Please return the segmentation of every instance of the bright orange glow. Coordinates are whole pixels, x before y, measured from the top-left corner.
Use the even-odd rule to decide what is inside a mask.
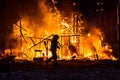
[[[31,21],[30,19],[29,21],[29,16],[23,16],[16,24],[13,24],[14,29],[13,33],[14,34],[9,37],[16,38],[17,38],[18,42],[18,43],[16,46],[16,48],[10,50],[11,49],[6,49],[5,52],[7,54],[13,53],[16,57],[16,59],[24,59],[31,60],[35,57],[48,57],[52,56],[50,49],[50,45],[51,45],[50,41],[52,37],[51,35],[53,34],[57,34],[60,36],[59,41],[61,45],[61,49],[57,51],[58,55],[58,59],[71,59],[72,56],[76,56],[76,59],[83,59],[87,58],[93,60],[100,59],[98,60],[105,59],[109,59],[116,60],[116,59],[112,54],[112,49],[108,47],[109,45],[102,46],[103,35],[102,35],[100,30],[94,27],[91,29],[89,33],[82,34],[80,31],[82,27],[81,26],[80,27],[81,23],[76,24],[76,22],[74,25],[77,26],[75,25],[79,26],[76,34],[73,29],[73,17],[69,18],[71,19],[68,18],[70,22],[69,23],[63,19],[65,19],[66,18],[62,18],[60,12],[56,9],[58,8],[54,7],[55,12],[51,12],[51,8],[47,9],[49,8],[44,3],[39,3],[39,7],[42,11],[40,12],[44,13],[44,17],[42,20],[42,22],[36,22],[35,23],[36,19]],[[19,26],[23,27],[21,29],[17,26]],[[20,21],[21,21],[21,25],[20,26]],[[81,22],[83,22],[82,20]],[[10,51],[12,50],[12,52]],[[54,3],[54,0],[53,1]]]

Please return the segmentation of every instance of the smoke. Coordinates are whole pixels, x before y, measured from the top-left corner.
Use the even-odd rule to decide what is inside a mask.
[[[14,24],[21,19],[22,16],[30,16],[30,18],[34,18],[38,16],[35,15],[38,15],[38,7],[39,9],[38,4],[38,0],[0,0],[0,48],[4,48],[4,46],[7,41],[6,41],[13,32],[13,24]]]
[[[42,26],[43,28],[44,24],[48,24],[44,22],[46,22],[45,16],[46,17],[50,9],[50,8],[54,10],[55,11],[53,8],[54,7],[52,1],[53,0],[0,0],[0,49],[4,49],[5,47],[5,45],[10,45],[8,44],[12,42],[11,41],[17,44],[18,43],[16,39],[12,37],[12,35],[14,32],[14,27],[13,25],[17,23],[22,19],[24,19],[24,23],[26,19],[27,23],[27,28],[31,28],[33,31],[37,33],[38,32],[34,30],[38,30],[37,29]]]

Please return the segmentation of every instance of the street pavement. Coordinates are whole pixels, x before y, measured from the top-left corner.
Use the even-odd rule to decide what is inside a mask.
[[[45,62],[32,62],[26,61],[14,63],[9,64],[6,68],[8,70],[4,71],[1,71],[0,74],[0,80],[120,80],[120,68],[119,61],[104,60],[100,61],[81,61],[77,60],[73,61],[69,61],[61,60],[63,61],[58,61],[59,65],[54,67],[53,62],[50,62],[48,66],[46,66]]]

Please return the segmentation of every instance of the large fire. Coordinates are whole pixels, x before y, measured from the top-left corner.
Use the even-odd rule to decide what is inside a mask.
[[[30,20],[32,19],[28,16],[22,16],[20,20],[15,24],[13,24],[14,30],[12,35],[8,38],[9,40],[9,48],[5,50],[5,55],[14,55],[16,56],[15,59],[21,59],[34,60],[32,59],[38,57],[42,57],[46,58],[51,56],[50,45],[51,45],[50,42],[51,39],[53,34],[57,34],[60,36],[59,40],[61,47],[62,48],[57,51],[58,55],[58,59],[70,59],[74,57],[77,59],[87,59],[94,60],[109,59],[116,60],[116,59],[112,54],[112,49],[110,45],[106,43],[107,44],[102,45],[103,43],[103,38],[104,40],[103,34],[100,29],[96,28],[97,27],[92,27],[89,32],[85,33],[84,31],[86,27],[81,25],[84,23],[81,18],[81,14],[76,12],[72,12],[71,15],[71,17],[67,18],[68,17],[63,17],[60,13],[60,12],[55,6],[51,8],[45,5],[44,2],[40,2],[39,5],[42,11],[40,12],[44,14],[42,20],[43,21],[39,21],[39,18],[42,18],[40,17]]]

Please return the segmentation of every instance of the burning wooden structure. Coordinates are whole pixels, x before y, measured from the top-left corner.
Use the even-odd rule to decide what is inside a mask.
[[[82,16],[82,14],[78,12],[73,12],[69,13],[72,15],[69,17],[63,17],[63,16],[57,8],[58,7],[53,6],[52,8],[48,8],[43,2],[38,4],[40,5],[40,8],[45,8],[40,11],[44,14],[41,22],[40,23],[38,18],[31,20],[29,16],[22,16],[21,20],[20,20],[15,24],[13,24],[13,29],[14,27],[13,33],[14,34],[10,35],[8,44],[5,46],[9,46],[9,48],[5,49],[5,54],[1,55],[3,56],[12,55],[16,56],[15,59],[22,59],[33,60],[33,58],[41,58],[41,57],[45,59],[51,56],[50,45],[50,41],[52,37],[52,35],[57,34],[61,37],[60,38],[59,41],[61,45],[61,49],[57,51],[58,55],[58,59],[68,59],[66,60],[75,59],[88,59],[92,60],[105,59],[109,59],[116,60],[116,59],[112,54],[112,50],[111,46],[106,43],[102,43],[104,37],[100,30],[100,29],[94,27],[88,32],[87,33],[83,31],[87,28],[81,24],[84,23],[81,18]]]

